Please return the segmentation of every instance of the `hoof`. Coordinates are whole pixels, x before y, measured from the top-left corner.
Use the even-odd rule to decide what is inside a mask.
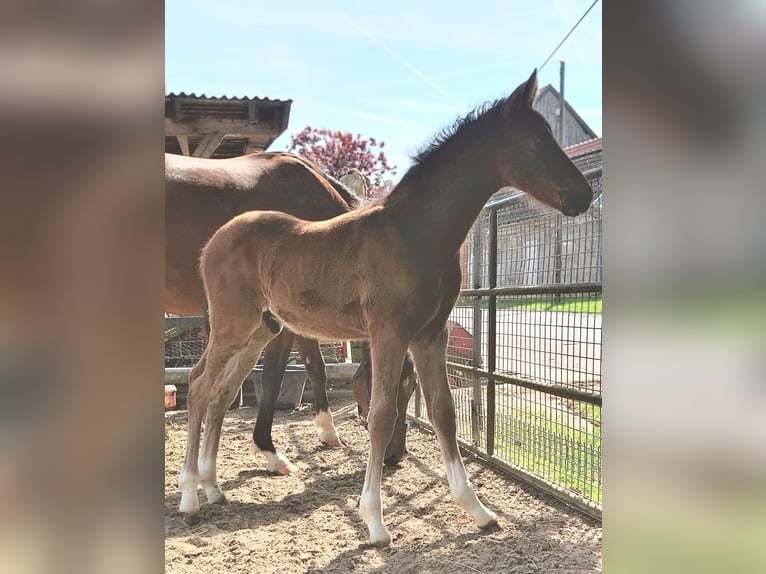
[[[289,461],[289,459],[280,453],[268,453],[267,456],[268,460],[267,467],[268,472],[279,474],[284,476],[298,473],[299,469]]]
[[[196,514],[188,514],[184,515],[183,519],[184,523],[188,526],[195,526],[201,522],[201,518],[199,514],[195,513]]]
[[[208,500],[209,504],[222,505],[226,505],[228,504],[228,500],[225,495],[221,493],[220,497],[215,500],[209,501]]]
[[[290,462],[285,462],[285,463],[277,465],[274,469],[270,469],[271,472],[281,475],[286,476],[292,474],[298,474],[298,468]]]
[[[392,540],[390,535],[387,531],[385,535],[374,539],[372,537],[370,540],[370,546],[380,549],[390,546]]]
[[[338,436],[332,438],[326,439],[322,439],[320,436],[320,442],[325,446],[331,448],[342,448],[344,445]]]
[[[392,467],[397,466],[400,464],[404,457],[396,455],[397,456],[392,456],[385,459],[384,460],[384,466],[389,468]]]
[[[497,516],[493,513],[491,517],[487,522],[483,524],[479,524],[479,528],[482,530],[491,531],[496,530],[500,530],[499,522],[498,521]]]
[[[259,453],[266,457],[267,461],[266,468],[267,472],[283,475],[298,473],[298,468],[289,461],[283,454],[270,451],[260,451],[253,441],[250,445],[251,453],[255,458]]]

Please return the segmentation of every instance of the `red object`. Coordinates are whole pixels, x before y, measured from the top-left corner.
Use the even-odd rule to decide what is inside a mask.
[[[472,335],[456,321],[447,320],[448,336],[448,345],[447,350],[448,360],[465,364],[472,364],[473,360],[473,351],[474,347]]]
[[[165,395],[164,404],[166,409],[174,408],[176,405],[176,394],[177,388],[173,385],[165,385]]]

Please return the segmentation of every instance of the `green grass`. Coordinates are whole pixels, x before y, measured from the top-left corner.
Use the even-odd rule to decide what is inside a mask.
[[[513,411],[511,417],[499,420],[496,429],[496,456],[542,477],[557,485],[576,493],[588,500],[600,505],[602,501],[601,476],[601,407],[589,405],[579,405],[580,415],[593,425],[583,425],[582,429],[569,428],[563,424],[547,420],[552,411]]]
[[[547,311],[593,313],[602,313],[602,300],[601,296],[582,297],[575,297],[561,296],[558,301],[551,297],[542,298],[528,297],[521,299],[498,299],[496,305],[498,309],[507,309],[537,311]],[[462,298],[457,302],[456,307],[469,307],[473,305],[473,298]],[[487,308],[487,298],[482,298],[481,303],[483,308]]]

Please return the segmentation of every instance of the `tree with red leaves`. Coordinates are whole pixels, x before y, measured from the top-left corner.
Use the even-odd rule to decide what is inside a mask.
[[[390,165],[383,151],[385,143],[374,138],[364,138],[358,133],[355,137],[352,133],[314,128],[308,126],[292,137],[288,150],[298,154],[314,162],[332,176],[338,179],[354,168],[360,171],[365,177],[370,196],[379,197],[388,193],[394,185],[390,178],[397,167]]]

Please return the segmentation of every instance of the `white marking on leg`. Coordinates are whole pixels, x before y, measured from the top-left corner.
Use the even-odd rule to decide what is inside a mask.
[[[343,445],[339,437],[333,421],[333,415],[329,409],[326,411],[319,411],[316,416],[314,421],[317,429],[319,441],[330,447],[342,447]]]
[[[213,458],[200,457],[198,464],[200,478],[200,482],[205,491],[208,504],[214,504],[225,500],[225,496],[217,483],[216,476],[216,462]]]
[[[383,521],[380,487],[380,479],[377,482],[378,488],[370,488],[366,480],[360,500],[359,511],[360,517],[367,527],[369,532],[370,543],[374,546],[379,547],[384,547],[390,545],[391,541],[391,536]]]
[[[275,453],[268,451],[261,451],[254,442],[251,442],[250,448],[252,456],[256,458],[259,453],[267,459],[267,471],[276,473],[283,475],[295,474],[299,472],[299,469],[291,463],[289,459],[284,455],[280,453]]]
[[[479,501],[474,491],[466,472],[461,458],[459,457],[450,461],[445,461],[446,470],[451,493],[456,504],[471,515],[476,521],[480,528],[485,528],[497,523],[497,516]]]
[[[198,476],[194,473],[184,468],[179,476],[178,485],[181,492],[181,498],[178,509],[180,513],[188,515],[196,515],[199,511],[200,506],[197,492]]]

